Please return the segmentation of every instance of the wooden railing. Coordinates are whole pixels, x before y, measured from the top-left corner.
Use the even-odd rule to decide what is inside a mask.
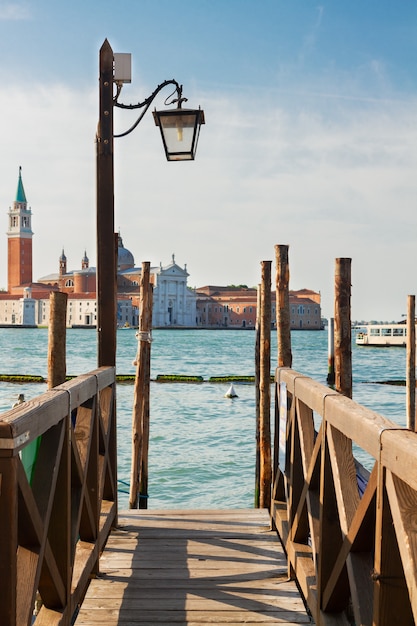
[[[113,367],[106,367],[76,378],[49,391],[1,415],[0,424],[0,625],[5,626],[25,626],[31,623],[36,605],[36,626],[69,625],[84,595],[90,579],[98,571],[98,559],[117,516],[116,436],[115,407],[115,372]]]
[[[274,480],[272,516],[287,552],[290,573],[296,577],[317,625],[348,625],[403,626],[417,623],[417,434],[404,429],[332,390],[290,369],[278,368],[276,375],[276,406]],[[355,461],[352,443],[364,452],[369,460],[369,473]],[[278,455],[280,426],[285,449],[285,460]]]

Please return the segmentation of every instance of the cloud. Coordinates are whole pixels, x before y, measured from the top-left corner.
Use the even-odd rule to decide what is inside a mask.
[[[26,20],[30,19],[31,15],[31,11],[27,3],[11,3],[0,4],[0,21],[15,21]]]
[[[312,288],[322,293],[324,314],[332,315],[334,258],[346,256],[352,258],[353,289],[353,317],[394,319],[402,312],[407,294],[415,292],[417,214],[415,210],[417,155],[417,109],[415,101],[340,102],[338,107],[323,107],[316,99],[279,99],[260,94],[255,101],[205,93],[200,99],[206,115],[206,125],[202,128],[196,162],[166,163],[161,142],[150,113],[132,134],[115,142],[115,229],[120,229],[125,246],[133,252],[137,265],[147,259],[154,265],[168,262],[174,252],[179,265],[187,263],[191,285],[245,283],[253,286],[260,282],[260,260],[274,260],[274,244],[290,245],[291,288]],[[60,84],[50,86],[0,87],[3,105],[0,128],[4,149],[0,155],[0,203],[3,208],[3,234],[7,228],[6,211],[14,199],[19,165],[23,165],[23,181],[33,216],[35,278],[57,270],[59,256],[64,245],[69,269],[79,268],[84,249],[95,266],[95,135],[98,105],[95,89],[77,93]],[[0,287],[6,284],[7,237],[0,237]],[[120,128],[130,124],[117,118]]]

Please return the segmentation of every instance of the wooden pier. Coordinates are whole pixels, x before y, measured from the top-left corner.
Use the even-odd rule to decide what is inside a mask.
[[[115,625],[194,624],[271,624],[290,625],[311,623],[295,582],[288,579],[287,561],[275,531],[271,530],[269,512],[265,509],[244,509],[246,510],[148,511],[129,511],[120,514],[118,528],[112,532],[100,561],[100,575],[91,582],[75,624],[77,626]]]
[[[343,395],[285,366],[276,371],[272,502],[270,509],[160,512],[137,509],[121,514],[117,508],[117,494],[115,372],[113,367],[103,367],[58,386],[0,415],[0,626],[104,626],[146,624],[286,624],[309,623],[309,614],[316,626],[401,626],[417,623],[417,433],[400,427]],[[355,448],[367,454],[369,470],[365,471],[353,456]],[[297,589],[302,593],[308,607],[307,613]]]

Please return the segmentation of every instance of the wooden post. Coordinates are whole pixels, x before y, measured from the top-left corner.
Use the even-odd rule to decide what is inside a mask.
[[[49,521],[49,530],[60,548],[56,563],[61,573],[64,584],[67,604],[71,595],[71,454],[70,433],[71,415],[68,414],[65,421],[65,436],[57,477],[57,490],[60,496],[55,503],[55,509]],[[67,293],[53,290],[50,294],[50,313],[48,329],[48,388],[52,389],[66,381],[66,339]],[[21,455],[25,467],[31,467],[31,482],[34,493],[41,492],[44,488],[43,481],[36,476],[37,459],[42,467],[42,458],[45,454],[43,447],[47,439],[45,435],[34,440],[22,450]],[[97,533],[99,517],[95,509],[97,524]],[[98,454],[98,437],[96,446]],[[99,477],[96,476],[96,485]],[[98,571],[98,561],[96,567]]]
[[[0,624],[9,625],[17,625],[16,617],[18,602],[17,592],[19,579],[23,577],[22,573],[18,571],[18,553],[19,549],[18,530],[19,526],[18,509],[19,482],[18,478],[20,461],[18,455],[13,456],[0,457],[0,471],[1,481],[0,504],[0,571],[1,589],[0,612]],[[27,589],[27,593],[32,593],[32,589]]]
[[[415,319],[415,295],[408,295],[407,322],[407,363],[406,378],[407,400],[406,415],[407,413],[407,427],[414,432],[416,429],[416,377],[415,373],[416,361],[416,342]]]
[[[97,182],[97,318],[98,344],[98,366],[115,366],[116,360],[116,271],[115,256],[112,252],[114,244],[114,148],[113,125],[113,64],[114,60],[112,48],[106,38],[100,50],[99,65],[99,121],[96,142]]]
[[[288,245],[275,245],[276,257],[276,319],[278,346],[278,367],[292,367],[291,337],[290,318],[289,295],[289,276]]]
[[[335,347],[335,387],[337,391],[352,399],[352,359],[351,336],[351,258],[337,258],[335,269],[335,331],[334,335]]]
[[[138,351],[137,356],[134,395],[132,429],[132,458],[129,505],[130,510],[138,508],[138,498],[139,500],[139,508],[147,508],[148,464],[149,418],[150,361],[150,352],[152,321],[152,287],[150,283],[150,262],[143,262],[140,286],[140,318],[138,336]]]
[[[67,294],[59,291],[53,291],[50,295],[50,318],[48,330],[48,387],[50,389],[66,381],[66,325],[67,303]]]
[[[255,491],[254,504],[255,508],[259,508],[260,480],[260,328],[261,306],[261,302],[260,298],[261,294],[261,286],[259,283],[257,291],[257,307],[256,326],[255,330],[256,334],[255,339],[255,377],[256,427],[256,446],[255,469]]]
[[[328,323],[328,369],[327,382],[330,386],[334,385],[335,381],[335,367],[334,344],[334,318],[329,318]]]
[[[145,339],[141,340],[143,344],[144,378],[143,419],[143,444],[142,459],[141,476],[139,498],[139,509],[148,509],[148,487],[149,465],[148,459],[150,427],[150,376],[151,354],[151,339],[152,319],[153,297],[153,289],[148,279],[148,289],[146,306],[145,307],[147,314],[144,324],[145,330]]]
[[[271,400],[270,395],[271,379],[271,344],[271,261],[262,261],[261,265],[262,269],[262,276],[260,302],[261,307],[260,324],[260,366],[259,389],[260,419],[260,483],[259,506],[262,508],[270,508],[271,504],[272,465],[271,458],[271,439],[270,410]]]

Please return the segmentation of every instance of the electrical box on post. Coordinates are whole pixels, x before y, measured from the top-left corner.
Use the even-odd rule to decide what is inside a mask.
[[[131,53],[114,53],[114,81],[117,83],[131,83]]]

